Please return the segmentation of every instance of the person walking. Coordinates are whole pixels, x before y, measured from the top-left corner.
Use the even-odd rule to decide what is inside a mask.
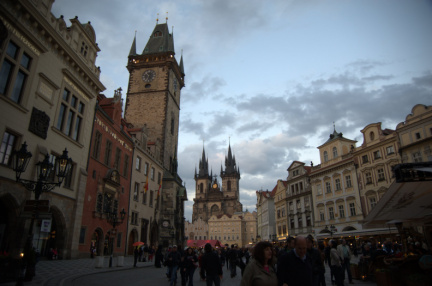
[[[348,280],[350,284],[354,284],[352,279],[352,275],[350,265],[351,255],[350,250],[347,244],[345,239],[342,239],[342,243],[337,246],[337,250],[339,255],[343,260],[342,265],[342,280],[346,279],[345,278],[345,270],[348,274]]]
[[[254,251],[253,257],[246,266],[241,282],[240,286],[277,286],[278,284],[277,276],[274,268],[273,257],[273,251],[271,243],[265,241],[261,241],[255,246]]]
[[[174,244],[171,251],[168,255],[168,261],[169,271],[171,274],[170,282],[170,286],[172,286],[176,285],[177,281],[177,272],[179,265],[181,261],[181,256],[179,252],[177,250],[177,246],[175,245]]]
[[[307,245],[305,237],[301,236],[297,236],[294,240],[294,249],[288,253],[280,257],[280,262],[278,263],[278,267],[277,271],[278,273],[279,285],[288,286],[312,286],[312,263],[311,259],[307,254]]]
[[[331,240],[330,243],[331,248],[330,251],[330,255],[331,263],[330,263],[333,274],[334,272],[335,282],[336,286],[343,286],[343,279],[342,274],[343,276],[342,269],[342,265],[343,259],[339,255],[338,251],[337,250],[337,244],[336,240]]]
[[[319,286],[326,286],[325,275],[325,247],[322,241],[318,245],[318,249],[320,253],[321,262],[322,264],[322,271],[319,276]]]
[[[232,246],[231,244],[231,248],[228,253],[230,270],[231,270],[230,274],[231,278],[234,278],[236,275],[236,271],[238,256],[238,251],[237,246],[233,244]]]
[[[211,244],[207,243],[204,248],[205,253],[202,257],[201,261],[201,265],[200,276],[203,280],[205,279],[207,286],[212,286],[213,284],[216,286],[220,286],[220,281],[222,278],[223,273],[222,269],[222,265],[219,257],[212,249]]]
[[[137,264],[139,256],[139,251],[138,247],[135,247],[134,250],[134,263],[133,267],[137,267]]]
[[[197,261],[198,263],[198,259],[192,248],[189,247],[186,251],[185,256],[186,275],[188,279],[188,286],[193,286],[193,276],[195,271],[198,266]]]
[[[157,251],[156,249],[155,258],[155,267],[157,268],[161,268],[161,262],[163,262],[162,245],[159,245]]]
[[[322,273],[323,275],[325,271],[323,263],[321,259],[321,255],[318,249],[317,249],[313,247],[314,241],[313,237],[309,234],[306,238],[307,244],[307,253],[311,259],[312,264],[313,276],[313,286],[319,286],[320,282],[320,277]]]

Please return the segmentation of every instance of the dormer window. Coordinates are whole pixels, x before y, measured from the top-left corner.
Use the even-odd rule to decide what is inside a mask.
[[[324,151],[323,155],[324,159],[324,162],[327,162],[328,160],[328,155],[327,151]]]
[[[375,137],[375,136],[374,132],[370,132],[370,140],[373,141]]]
[[[157,31],[154,33],[154,37],[162,37],[162,32],[161,31]]]
[[[86,57],[88,52],[88,46],[84,43],[86,42],[82,42],[82,44],[80,52],[84,57]]]

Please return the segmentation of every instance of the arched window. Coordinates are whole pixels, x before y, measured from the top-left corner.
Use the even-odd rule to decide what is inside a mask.
[[[373,141],[375,136],[374,132],[370,132],[370,140]]]
[[[227,190],[230,191],[231,191],[231,182],[229,179],[227,182]]]
[[[199,187],[200,191],[200,193],[203,193],[203,183],[200,183]]]
[[[324,151],[323,155],[324,157],[324,162],[327,162],[328,160],[328,155],[327,151]]]
[[[337,149],[336,147],[333,147],[333,158],[336,158],[338,156]]]

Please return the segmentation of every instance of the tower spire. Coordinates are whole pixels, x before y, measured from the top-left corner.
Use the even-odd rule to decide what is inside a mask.
[[[136,35],[137,31],[135,29],[135,34],[134,38],[130,51],[129,56],[137,55],[136,54]]]

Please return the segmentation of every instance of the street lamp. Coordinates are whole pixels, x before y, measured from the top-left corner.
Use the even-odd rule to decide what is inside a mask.
[[[334,225],[330,225],[330,227],[326,226],[325,227],[326,232],[330,232],[331,236],[332,238],[333,236],[333,232],[334,234],[337,230],[337,229]]]
[[[116,210],[110,210],[107,212],[106,213],[107,218],[107,222],[111,224],[113,228],[111,232],[115,234],[116,226],[122,223],[124,220],[126,213],[124,209],[124,207],[120,213],[120,220],[118,220],[118,215]],[[111,238],[110,249],[110,254],[109,267],[112,267],[113,247],[113,241]]]
[[[34,222],[38,215],[38,207],[40,195],[44,192],[49,192],[57,186],[60,187],[64,179],[68,174],[73,161],[68,156],[68,152],[66,148],[61,156],[56,157],[55,164],[54,166],[50,161],[47,153],[43,161],[36,162],[37,172],[37,181],[21,179],[21,174],[25,172],[32,156],[31,152],[27,151],[27,145],[25,141],[17,152],[16,149],[12,155],[12,167],[16,174],[16,182],[20,183],[28,190],[35,193],[35,199],[33,207],[34,207],[27,239],[24,249],[30,251],[32,246],[33,230]],[[57,178],[57,182],[52,181],[50,176],[51,172],[55,167],[55,175]],[[30,276],[33,273],[29,273]]]

